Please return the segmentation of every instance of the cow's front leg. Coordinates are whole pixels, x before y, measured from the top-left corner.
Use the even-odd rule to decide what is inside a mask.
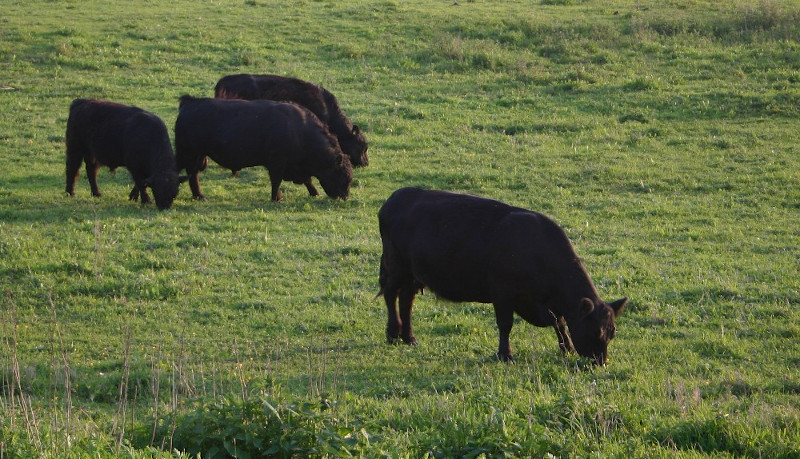
[[[495,304],[494,307],[499,334],[499,341],[497,354],[497,358],[502,361],[509,362],[513,361],[510,345],[510,334],[513,324],[513,308],[505,307],[501,305]]]
[[[129,200],[137,200],[140,196],[142,205],[151,203],[151,199],[146,190],[147,184],[146,177],[141,172],[135,171],[130,171],[134,181],[134,186],[129,196]]]
[[[312,178],[309,178],[304,184],[308,191],[310,196],[315,197],[317,197],[319,194],[318,190],[315,187],[312,181]]]
[[[130,193],[129,194],[129,200],[132,201],[138,201],[140,193],[139,190],[138,186],[134,185]]]
[[[278,202],[282,201],[282,195],[280,191],[280,185],[282,181],[283,173],[283,168],[273,168],[268,170],[269,176],[271,184],[271,201]]]
[[[416,294],[416,290],[413,281],[402,286],[399,291],[399,305],[400,327],[400,336],[405,344],[417,345],[417,342],[413,334],[412,325],[412,312],[414,300]]]
[[[137,188],[141,196],[141,201],[142,205],[151,203],[152,201],[149,195],[146,190],[146,185],[143,183],[140,185],[137,184]]]
[[[566,328],[565,320],[563,316],[556,318],[553,326],[556,332],[560,348],[564,353],[573,352],[575,351],[571,338]]]

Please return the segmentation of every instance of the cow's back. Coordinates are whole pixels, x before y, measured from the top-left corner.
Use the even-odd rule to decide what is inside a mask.
[[[307,81],[292,77],[268,74],[263,75],[247,74],[222,76],[215,87],[215,98],[254,100],[261,99],[296,103],[308,109],[324,123],[337,138],[344,153],[348,155],[354,166],[368,166],[367,147],[366,139],[358,126],[353,125],[341,109],[335,96],[323,87]]]
[[[175,126],[176,146],[180,164],[183,156],[207,155],[225,167],[235,169],[264,164],[266,151],[277,155],[284,153],[288,154],[305,133],[307,128],[302,112],[298,106],[263,100],[250,101],[215,99],[183,99]]]
[[[255,79],[256,75],[246,74],[238,74],[234,75],[228,75],[221,78],[217,83],[215,87],[215,97],[219,98],[234,99],[252,100],[260,98],[259,89]]]
[[[307,108],[294,103],[265,100],[243,100],[199,98],[183,96],[175,128],[176,157],[178,170],[197,166],[200,159],[207,156],[225,168],[237,170],[253,166],[264,166],[277,176],[303,182],[312,176],[316,176],[327,193],[343,197],[347,196],[352,178],[352,168],[348,158],[342,153],[337,140],[325,125]]]
[[[124,164],[124,152],[126,148],[124,132],[129,126],[130,118],[148,113],[141,109],[112,102],[86,99],[77,99],[71,103],[66,135],[68,155],[74,152],[96,158],[100,163],[113,168]]]
[[[329,111],[323,94],[324,90],[315,84],[295,78],[276,75],[262,75],[241,74],[226,76],[220,79],[215,88],[215,95],[219,98],[235,98],[247,100],[263,99],[281,102],[294,102],[307,108],[325,123],[329,124]]]

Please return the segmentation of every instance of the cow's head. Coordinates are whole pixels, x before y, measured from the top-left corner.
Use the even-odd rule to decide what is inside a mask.
[[[349,197],[349,192],[353,177],[352,166],[348,157],[342,154],[335,155],[333,165],[317,175],[320,183],[327,195],[331,198],[339,198],[345,200]]]
[[[348,134],[339,136],[338,140],[342,150],[349,158],[353,167],[358,167],[367,166],[369,161],[368,162],[367,150],[368,146],[364,135],[357,125],[353,125],[352,129]]]
[[[595,363],[602,366],[606,364],[608,343],[613,339],[616,331],[614,320],[622,311],[627,303],[628,299],[624,298],[611,303],[600,301],[597,304],[588,298],[581,299],[579,318],[569,323],[570,333],[575,349],[579,355],[593,359]]]
[[[159,210],[169,209],[178,193],[179,178],[177,173],[166,173],[149,177],[146,181],[146,185],[151,188],[157,206]]]

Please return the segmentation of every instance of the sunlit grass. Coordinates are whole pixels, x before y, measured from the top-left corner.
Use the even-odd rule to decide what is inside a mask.
[[[644,3],[631,1],[444,2],[230,1],[216,2],[21,2],[4,5],[0,26],[0,203],[0,456],[153,456],[177,449],[188,453],[291,452],[301,455],[423,456],[690,457],[704,456],[793,457],[800,452],[798,225],[800,55],[797,6],[788,1]],[[131,180],[126,170],[99,174],[103,198],[92,199],[83,172],[72,198],[64,196],[64,133],[69,103],[76,97],[106,98],[152,110],[173,126],[179,95],[210,96],[218,77],[238,72],[279,73],[315,81],[330,89],[370,141],[370,166],[357,170],[349,201],[309,198],[303,186],[283,184],[284,203],[271,203],[266,171],[246,168],[237,180],[213,163],[202,177],[208,202],[197,202],[182,188],[170,212],[127,202]],[[605,368],[592,368],[576,356],[560,356],[553,331],[516,322],[511,338],[519,363],[505,366],[492,359],[497,333],[491,305],[446,303],[425,292],[414,309],[418,347],[384,345],[385,305],[375,297],[380,249],[376,211],[394,189],[411,185],[479,194],[549,214],[565,228],[604,299],[630,296]]]

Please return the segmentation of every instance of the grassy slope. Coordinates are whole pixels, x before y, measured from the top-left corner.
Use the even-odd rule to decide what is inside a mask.
[[[0,450],[64,448],[65,430],[86,443],[94,435],[113,444],[123,375],[130,371],[128,432],[151,427],[154,381],[159,381],[161,416],[174,400],[188,410],[195,396],[265,392],[271,397],[327,397],[347,428],[357,425],[379,438],[364,453],[412,454],[528,453],[585,456],[595,452],[632,456],[800,454],[798,243],[800,62],[798,10],[781,1],[763,1],[758,7],[699,0],[645,5],[641,2],[311,2],[22,2],[5,6],[0,23],[0,85],[18,89],[0,93],[0,286],[3,290],[3,420]],[[285,203],[269,203],[266,172],[250,168],[236,181],[214,166],[201,177],[208,202],[192,202],[183,188],[172,211],[162,213],[126,202],[130,181],[125,171],[101,174],[102,200],[91,199],[83,175],[73,199],[63,197],[63,135],[69,102],[76,97],[108,98],[153,110],[172,126],[180,94],[209,95],[219,76],[240,71],[289,74],[319,82],[337,94],[346,112],[369,135],[371,165],[357,171],[351,199],[345,203],[307,197],[302,186],[284,184]],[[630,296],[606,369],[586,369],[577,359],[560,357],[552,332],[518,323],[511,337],[520,364],[506,367],[491,360],[497,334],[489,305],[449,305],[428,294],[419,298],[415,316],[419,348],[384,346],[385,308],[376,300],[379,248],[375,213],[392,190],[407,185],[472,192],[544,212],[563,223],[605,299]],[[35,404],[43,446],[21,435],[25,410],[9,398],[13,350],[17,353],[22,388]]]

